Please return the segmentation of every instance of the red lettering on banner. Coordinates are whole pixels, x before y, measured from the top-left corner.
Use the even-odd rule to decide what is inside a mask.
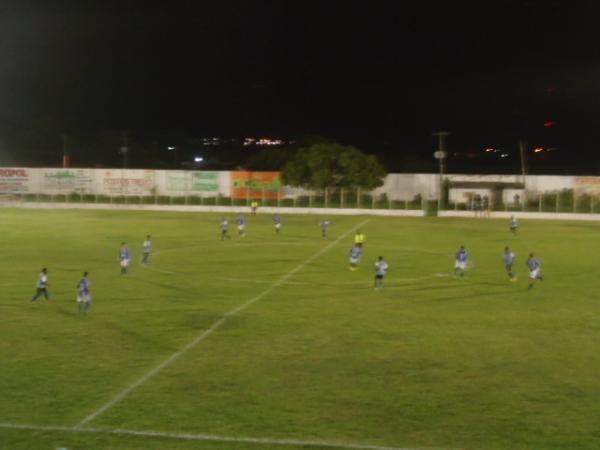
[[[0,169],[0,177],[27,177],[27,173],[25,169]]]

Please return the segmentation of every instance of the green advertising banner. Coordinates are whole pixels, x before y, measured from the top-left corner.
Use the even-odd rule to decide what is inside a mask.
[[[191,185],[191,191],[214,192],[219,192],[219,172],[192,172]]]
[[[50,169],[42,169],[43,177],[43,188],[47,190],[62,191],[82,191],[91,189],[93,181],[91,172],[84,169],[75,169],[71,170],[59,169],[54,170]]]
[[[186,173],[182,172],[167,172],[166,183],[167,182],[167,191],[174,191],[183,192],[187,191],[196,192],[219,192],[219,172],[190,172]]]

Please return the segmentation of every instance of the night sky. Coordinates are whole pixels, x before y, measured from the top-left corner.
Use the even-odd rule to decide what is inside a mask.
[[[0,11],[0,135],[5,151],[10,151],[10,136],[38,126],[55,133],[90,134],[122,129],[146,135],[175,133],[191,136],[279,136],[320,135],[357,145],[394,163],[403,157],[430,158],[436,144],[430,133],[441,129],[453,132],[448,144],[452,153],[467,155],[491,146],[513,152],[520,137],[531,145],[556,148],[556,162],[574,168],[600,169],[600,100],[600,8],[595,1],[399,2],[354,1],[246,1],[232,2],[175,1],[171,2],[1,2]]]

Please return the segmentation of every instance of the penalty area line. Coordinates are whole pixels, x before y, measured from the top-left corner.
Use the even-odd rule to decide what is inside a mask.
[[[316,447],[336,449],[365,450],[417,450],[413,449],[377,445],[328,441],[293,439],[258,437],[228,436],[209,434],[178,433],[147,430],[113,429],[97,428],[82,428],[62,426],[50,426],[23,424],[0,423],[0,428],[7,429],[62,433],[77,433],[100,434],[146,437],[194,441],[243,443],[269,445],[308,447]]]
[[[75,425],[75,428],[80,428],[92,421],[102,414],[107,410],[122,400],[132,391],[146,382],[146,381],[179,358],[183,354],[196,346],[210,335],[233,316],[247,308],[267,295],[275,289],[284,284],[299,271],[325,253],[330,249],[355,230],[360,228],[370,221],[367,219],[347,231],[298,265],[264,290],[259,294],[251,298],[223,315],[208,328],[182,348],[172,354],[158,365],[147,372],[134,382],[128,386],[94,412],[88,415]]]

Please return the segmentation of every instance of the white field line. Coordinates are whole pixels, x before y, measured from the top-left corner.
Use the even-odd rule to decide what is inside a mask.
[[[245,283],[264,284],[270,284],[273,282],[269,280],[259,279],[249,279],[241,278],[219,277],[211,277],[212,280],[226,281],[235,282]],[[295,281],[289,281],[280,284],[295,285],[306,285],[311,284],[307,282]]]
[[[290,439],[267,438],[259,437],[223,436],[222,435],[204,434],[174,433],[148,430],[144,431],[121,429],[83,428],[59,426],[41,426],[25,424],[20,424],[0,423],[0,428],[9,429],[15,429],[48,432],[79,433],[89,433],[132,436],[164,438],[181,440],[196,441],[228,442],[286,446],[313,447],[318,447],[336,449],[367,450],[416,450],[412,449],[384,446],[353,443],[345,443],[329,441]]]
[[[305,260],[262,292],[229,311],[216,321],[207,329],[191,341],[184,347],[174,353],[158,365],[153,368],[133,383],[124,389],[97,410],[84,418],[74,428],[80,428],[92,421],[107,410],[119,402],[135,389],[140,386],[157,373],[175,361],[184,353],[193,348],[209,336],[231,317],[258,301],[264,297],[276,288],[282,285],[299,271],[322,255],[356,229],[365,225],[369,220],[369,218],[344,233],[336,239]]]

